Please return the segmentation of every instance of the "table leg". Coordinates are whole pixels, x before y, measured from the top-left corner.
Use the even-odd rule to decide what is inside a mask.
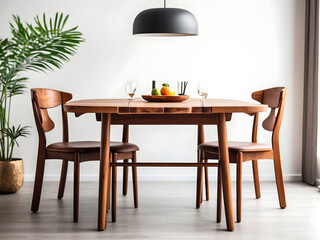
[[[107,223],[106,225],[107,192],[107,188],[110,171],[110,133],[111,113],[103,113],[101,121],[101,141],[100,158],[100,162],[99,185],[99,192],[98,215],[98,230],[105,230]]]
[[[228,147],[227,136],[226,121],[225,114],[220,113],[222,114],[218,114],[218,125],[217,123],[218,130],[219,152],[220,165],[222,180],[223,194],[225,210],[226,220],[227,224],[227,228],[230,232],[234,230],[234,223],[233,208],[232,197],[231,184],[230,173],[229,158]]]

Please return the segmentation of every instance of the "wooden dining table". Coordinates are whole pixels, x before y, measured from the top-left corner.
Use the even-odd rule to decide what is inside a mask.
[[[234,221],[228,150],[227,132],[226,121],[230,121],[233,113],[241,113],[254,114],[252,113],[267,111],[267,105],[257,103],[226,99],[189,99],[183,102],[148,102],[140,98],[132,99],[95,99],[72,101],[67,103],[64,107],[65,111],[70,112],[80,115],[86,113],[96,113],[101,119],[101,140],[100,159],[99,182],[98,221],[98,230],[105,230],[107,225],[106,217],[107,213],[107,187],[110,171],[110,166],[115,163],[110,163],[110,127],[112,124],[131,125],[198,125],[198,144],[204,141],[203,125],[217,125],[219,146],[220,151],[219,156],[221,171],[224,202],[227,228],[230,232],[234,230]],[[128,163],[126,166],[133,166],[141,167],[145,166],[152,167],[201,167],[213,165],[213,163],[201,163],[196,161],[193,163],[186,163],[180,162],[176,163],[170,162],[165,163],[147,162]]]

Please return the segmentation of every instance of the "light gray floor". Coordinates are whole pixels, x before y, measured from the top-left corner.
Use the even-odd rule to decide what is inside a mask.
[[[216,208],[215,183],[211,182],[211,198],[209,202],[203,202],[201,209],[195,209],[195,182],[139,182],[139,209],[133,209],[132,188],[129,184],[128,196],[124,197],[120,195],[121,186],[119,186],[118,199],[118,218],[116,223],[110,222],[110,214],[108,218],[108,229],[103,232],[96,231],[97,219],[97,182],[81,182],[80,199],[80,214],[79,223],[72,223],[72,183],[68,182],[64,200],[57,200],[56,195],[58,186],[58,182],[45,182],[39,211],[36,215],[30,212],[31,195],[33,187],[32,183],[27,182],[17,194],[0,195],[0,239],[140,239],[247,239],[272,239],[320,239],[320,194],[317,188],[300,183],[286,183],[287,203],[288,207],[284,210],[279,209],[275,185],[272,181],[261,183],[262,199],[255,200],[252,183],[244,183],[243,200],[242,223],[235,223],[235,232],[227,232],[224,215],[221,223],[217,224],[215,220]]]

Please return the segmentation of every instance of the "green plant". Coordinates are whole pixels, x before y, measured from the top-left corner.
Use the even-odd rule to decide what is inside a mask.
[[[56,68],[60,69],[64,61],[69,61],[69,57],[75,54],[78,46],[83,41],[82,34],[77,31],[77,27],[66,30],[64,28],[69,16],[64,16],[61,14],[56,13],[55,18],[50,18],[48,22],[44,13],[43,18],[41,22],[38,16],[34,17],[35,25],[27,23],[23,24],[18,16],[13,15],[14,24],[10,23],[11,31],[13,37],[10,39],[0,39],[0,125],[0,161],[11,161],[14,147],[18,145],[17,138],[22,137],[26,137],[29,133],[27,125],[23,127],[20,125],[17,127],[10,125],[10,118],[12,97],[23,94],[26,87],[25,83],[29,79],[20,75],[27,70],[44,72]]]

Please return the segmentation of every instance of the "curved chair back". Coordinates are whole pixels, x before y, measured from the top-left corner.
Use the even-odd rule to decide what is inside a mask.
[[[287,94],[287,87],[276,87],[272,88],[258,91],[252,93],[252,98],[262,104],[267,104],[270,109],[270,113],[268,117],[263,121],[262,125],[264,129],[273,132],[273,140],[278,137],[279,132],[282,120],[285,103],[286,98]],[[252,142],[257,142],[258,117],[258,113],[255,113],[252,138]]]
[[[63,135],[63,142],[68,142],[68,127],[67,114],[63,109],[64,104],[72,99],[72,94],[51,89],[37,88],[33,88],[35,89],[31,89],[31,96],[34,115],[37,128],[39,136],[39,142],[46,142],[45,136],[45,132],[51,131],[55,126],[53,121],[50,117],[48,113],[47,109],[54,108],[60,106],[62,111]]]

